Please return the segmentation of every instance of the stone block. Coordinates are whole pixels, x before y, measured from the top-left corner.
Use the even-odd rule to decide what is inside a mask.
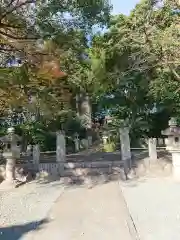
[[[150,138],[148,142],[149,153],[149,157],[152,164],[153,163],[157,161],[157,152],[156,145],[157,147],[156,139],[154,138]]]

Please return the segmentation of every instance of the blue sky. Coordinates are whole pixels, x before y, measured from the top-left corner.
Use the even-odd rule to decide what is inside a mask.
[[[130,13],[130,12],[140,0],[111,0],[111,4],[113,5],[113,14],[117,14],[121,13],[126,14],[126,15]]]

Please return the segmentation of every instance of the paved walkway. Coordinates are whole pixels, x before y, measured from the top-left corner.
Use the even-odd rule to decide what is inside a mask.
[[[126,206],[117,182],[112,182],[106,184],[97,186],[91,189],[84,188],[77,188],[66,190],[53,207],[49,217],[50,221],[38,231],[36,231],[29,236],[29,238],[23,238],[23,240],[37,240],[41,239],[46,240],[52,239],[53,240],[93,240],[117,240],[121,239],[126,240],[135,240],[132,236],[134,234],[134,230],[126,208]]]
[[[135,223],[140,236],[140,240],[173,240],[180,239],[180,183],[174,182],[172,178],[146,178],[148,177],[129,183],[123,183],[123,193],[127,202],[128,207],[132,217]]]

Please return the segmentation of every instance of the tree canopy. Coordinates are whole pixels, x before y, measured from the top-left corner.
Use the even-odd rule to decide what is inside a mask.
[[[118,119],[129,119],[132,125],[137,123],[140,127],[146,126],[148,133],[153,124],[149,120],[153,115],[158,114],[166,109],[167,115],[174,114],[178,116],[179,111],[180,97],[179,91],[180,69],[179,38],[180,30],[179,26],[180,18],[179,10],[180,8],[179,1],[156,1],[142,0],[131,12],[128,16],[121,14],[111,17],[109,27],[106,32],[95,36],[93,40],[92,47],[96,53],[97,61],[96,74],[97,82],[99,80],[103,86],[102,96],[98,102],[107,109],[111,109],[112,114]]]
[[[45,127],[53,128],[52,121],[59,121],[63,123],[64,119],[68,119],[73,116],[74,105],[73,101],[75,96],[81,92],[85,92],[90,86],[92,91],[92,77],[90,77],[91,66],[88,54],[89,50],[89,36],[93,35],[92,31],[94,26],[99,27],[107,25],[109,20],[111,7],[108,1],[104,0],[96,1],[57,1],[55,0],[45,1],[24,0],[26,1],[12,0],[4,0],[0,6],[0,54],[1,58],[0,67],[0,111],[3,120],[10,116],[12,117],[11,124],[17,116],[21,116],[21,124],[26,124],[27,127],[23,126],[23,131],[28,132],[24,129],[31,129],[32,123],[42,121]]]
[[[27,101],[29,97],[29,89],[35,92],[39,91],[40,87],[46,91],[46,97],[48,96],[47,91],[53,91],[53,94],[58,93],[67,97],[69,92],[75,87],[87,84],[81,80],[86,78],[85,70],[87,65],[84,60],[83,55],[86,51],[88,41],[87,34],[91,34],[92,25],[103,25],[107,23],[109,16],[110,6],[108,1],[98,1],[94,2],[88,1],[58,1],[54,0],[46,2],[42,1],[27,0],[23,1],[13,0],[7,0],[2,2],[0,9],[0,35],[1,41],[0,45],[1,65],[1,78],[9,80],[2,83],[5,88],[12,86],[10,82],[14,83],[14,78],[16,78],[16,85],[21,89],[25,90],[23,84],[27,86],[24,95]],[[20,58],[21,68],[6,69],[9,63],[13,65]],[[65,80],[55,82],[51,80],[67,76],[69,77]],[[55,67],[66,74],[63,74],[58,76]],[[2,86],[2,93],[6,95]]]
[[[56,121],[62,118],[62,113],[72,113],[77,107],[76,99],[84,94],[85,98],[89,97],[92,104],[91,108],[94,115],[104,112],[110,112],[116,121],[117,125],[121,124],[121,120],[128,119],[131,129],[141,129],[139,135],[144,134],[154,135],[154,128],[159,132],[156,127],[159,121],[167,122],[167,118],[171,115],[178,116],[180,103],[180,61],[179,42],[180,30],[179,26],[180,18],[179,12],[180,8],[179,1],[171,0],[160,1],[144,0],[140,1],[128,16],[121,14],[114,16],[110,15],[111,6],[107,0],[91,1],[84,0],[66,1],[31,1],[5,0],[0,7],[0,32],[1,42],[0,46],[1,66],[0,98],[1,112],[11,109],[25,109],[36,115],[40,114],[49,125],[51,120]],[[13,63],[20,59],[18,67],[8,67],[9,63]],[[106,27],[105,31],[94,32],[93,28],[97,28]]]

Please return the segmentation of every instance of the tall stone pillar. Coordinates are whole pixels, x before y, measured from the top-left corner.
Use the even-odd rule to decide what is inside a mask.
[[[121,150],[121,156],[123,161],[131,159],[130,143],[129,134],[129,128],[127,127],[123,127],[125,128],[120,128],[120,134]]]
[[[120,135],[121,151],[121,156],[124,166],[124,170],[127,178],[127,175],[131,168],[131,157],[130,142],[129,133],[129,129],[128,127],[124,127],[119,129]]]
[[[157,151],[156,146],[157,148],[157,142],[156,138],[149,138],[148,142],[148,146],[149,152],[150,163],[156,163],[157,161]]]
[[[37,144],[33,146],[33,163],[35,166],[36,170],[39,170],[40,156],[40,149],[38,144]]]
[[[91,147],[92,145],[92,136],[88,136],[87,139],[88,143],[88,147]]]
[[[64,163],[66,160],[66,148],[65,135],[63,131],[58,131],[56,134],[56,160],[59,164],[60,168],[60,175],[63,174],[64,170]]]

